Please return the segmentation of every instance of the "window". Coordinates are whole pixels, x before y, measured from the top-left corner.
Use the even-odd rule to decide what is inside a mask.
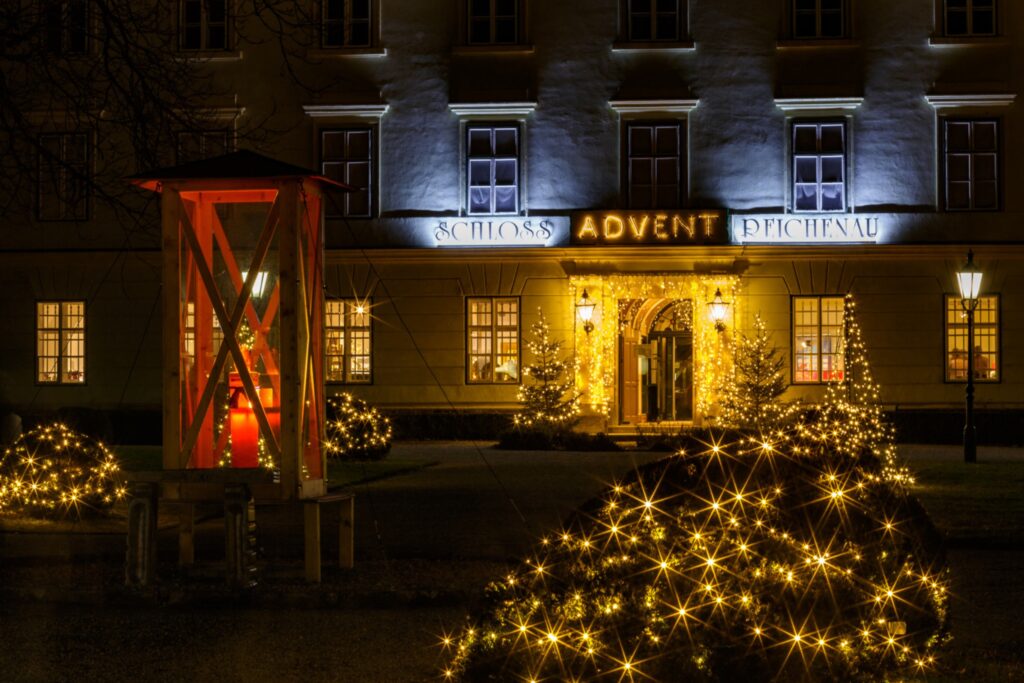
[[[49,53],[65,55],[85,53],[87,49],[88,31],[88,0],[43,0],[42,11],[44,39],[45,48]]]
[[[325,302],[326,381],[340,383],[369,383],[371,379],[371,329],[370,302],[366,300],[348,299],[330,299]]]
[[[219,156],[227,153],[230,149],[230,135],[228,130],[222,129],[221,130],[199,131],[184,131],[178,133],[176,153],[178,164]]]
[[[843,0],[793,0],[792,11],[792,36],[797,39],[831,39],[844,37],[845,33],[844,20],[845,9]]]
[[[78,133],[43,134],[39,138],[39,147],[37,201],[37,213],[39,220],[84,220],[88,218],[89,146],[87,135]]]
[[[841,122],[825,123],[794,123],[792,127],[793,187],[793,207],[795,211],[843,211],[846,207],[845,174],[845,124]]]
[[[683,201],[682,180],[684,173],[682,148],[683,144],[683,128],[681,124],[672,122],[656,123],[631,123],[627,125],[627,163],[628,205],[630,209],[679,208]]]
[[[991,36],[996,34],[996,15],[995,0],[943,0],[943,10],[944,32],[945,36]]]
[[[943,148],[945,185],[945,208],[950,211],[997,210],[999,205],[999,157],[998,122],[994,120],[967,120],[945,119],[943,123]]]
[[[519,208],[519,128],[514,123],[494,125],[468,125],[468,213],[473,214],[516,214]]]
[[[469,298],[467,313],[467,354],[468,382],[473,383],[515,384],[519,382],[519,300],[515,298]]]
[[[85,384],[85,301],[42,301],[37,303],[37,382],[49,384]]]
[[[800,296],[793,299],[793,323],[794,383],[820,383],[844,380],[844,365],[842,347],[844,335],[844,297]]]
[[[371,217],[373,210],[373,129],[369,127],[337,129],[321,131],[321,169],[325,177],[348,184],[359,189],[354,192],[336,192],[330,191],[325,211],[328,217]]]
[[[973,344],[974,362],[974,381],[998,382],[1000,378],[999,300],[997,296],[979,296],[974,316]],[[947,296],[945,316],[946,342],[946,381],[966,381],[968,369],[967,349],[973,345],[968,343],[967,318],[959,296]]]
[[[180,48],[184,50],[225,50],[228,46],[228,25],[227,0],[180,0],[179,32]]]
[[[519,37],[519,0],[468,0],[468,43],[472,45],[505,44],[517,44]]]
[[[681,0],[622,0],[625,5],[628,40],[637,42],[680,41],[683,35],[682,25],[683,13],[680,8]]]
[[[367,47],[371,46],[371,0],[322,0],[322,48]]]

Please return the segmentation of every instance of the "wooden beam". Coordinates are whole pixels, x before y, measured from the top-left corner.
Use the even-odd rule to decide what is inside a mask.
[[[162,412],[162,464],[165,469],[179,468],[184,464],[180,462],[181,430],[181,336],[179,312],[180,308],[180,246],[179,219],[182,209],[179,195],[172,189],[165,189],[162,195],[161,207],[162,291]]]
[[[287,183],[282,186],[278,199],[281,204],[280,219],[279,261],[281,294],[280,298],[281,376],[281,479],[289,498],[299,496],[301,471],[299,467],[301,448],[301,429],[299,421],[299,405],[304,398],[299,392],[299,359],[300,349],[298,335],[298,272],[297,263],[299,258],[297,238],[298,183]]]

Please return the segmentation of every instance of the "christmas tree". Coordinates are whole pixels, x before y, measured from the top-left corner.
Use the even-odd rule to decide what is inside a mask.
[[[525,366],[525,374],[533,380],[533,384],[524,384],[520,387],[519,396],[523,409],[515,415],[514,422],[517,428],[531,428],[549,431],[557,431],[570,427],[580,412],[578,403],[580,395],[575,392],[570,370],[573,364],[570,360],[560,357],[563,341],[550,339],[550,328],[543,313],[539,309],[539,318],[532,326],[532,338],[527,344],[535,362]]]
[[[723,387],[720,418],[723,425],[766,432],[780,427],[793,412],[793,406],[780,403],[777,399],[785,392],[787,385],[784,375],[785,362],[778,349],[772,343],[771,334],[761,316],[757,315],[754,320],[754,336],[740,334],[737,343],[735,357],[735,374],[727,379],[727,385]]]

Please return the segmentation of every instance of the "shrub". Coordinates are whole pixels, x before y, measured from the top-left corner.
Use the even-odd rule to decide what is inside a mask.
[[[516,426],[501,433],[496,447],[500,449],[513,450],[557,450],[594,452],[603,451],[621,451],[620,446],[604,433],[592,434],[574,431],[567,427],[555,429],[545,426],[536,426],[528,427]]]
[[[119,467],[116,457],[104,444],[59,423],[38,427],[21,435],[12,446],[6,448],[0,461],[0,510],[24,515],[61,518],[72,517],[80,518],[84,513],[105,511],[126,495],[126,487],[113,478]]]
[[[379,460],[384,458],[391,449],[392,439],[392,427],[389,419],[364,401],[348,393],[344,393],[327,399],[326,448],[328,457],[349,460]]]

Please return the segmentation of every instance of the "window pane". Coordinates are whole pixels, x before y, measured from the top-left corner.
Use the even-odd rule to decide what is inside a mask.
[[[671,158],[667,159],[658,159],[656,163],[656,172],[657,184],[662,185],[674,186],[678,184],[678,162],[677,158]]]
[[[843,157],[822,157],[821,162],[821,181],[824,183],[834,183],[843,181]]]
[[[971,147],[970,142],[970,122],[956,122],[950,121],[946,123],[946,145],[947,151],[970,151]]]
[[[515,160],[499,160],[495,162],[495,184],[503,186],[515,185],[517,178],[516,168],[517,164]]]
[[[796,125],[794,128],[794,152],[801,154],[813,154],[818,151],[817,140],[817,126]]]
[[[972,15],[972,33],[975,35],[989,35],[994,33],[994,18],[992,10],[988,9],[980,10],[976,9]]]
[[[517,146],[516,141],[517,137],[517,133],[516,129],[499,128],[494,131],[495,149],[496,156],[513,156],[517,155]]]
[[[488,160],[470,160],[470,184],[473,186],[489,186],[491,182],[491,176],[492,162]]]
[[[495,190],[495,211],[499,213],[512,213],[517,210],[516,203],[516,193],[514,187],[497,187]]]
[[[842,125],[823,125],[821,128],[821,152],[842,153],[844,150],[844,129]]]
[[[491,211],[490,192],[490,188],[474,188],[470,190],[470,213],[488,213]]]
[[[952,154],[947,157],[947,176],[950,181],[970,181],[970,155],[966,154]]]
[[[678,155],[678,128],[674,126],[670,127],[660,126],[656,130],[656,153],[660,156],[669,155],[674,156]]]
[[[972,127],[973,139],[973,143],[972,147],[974,151],[995,151],[997,148],[996,124],[993,122],[984,121],[982,122],[974,122]]]
[[[656,32],[655,38],[658,40],[676,40],[678,37],[677,31],[678,21],[676,15],[660,15],[657,17],[655,30]]]
[[[472,156],[489,156],[492,154],[491,143],[491,129],[470,129],[469,134],[469,154]]]
[[[817,158],[813,157],[801,157],[796,159],[796,169],[795,174],[797,183],[815,183],[818,181],[817,170]]]
[[[840,12],[823,12],[821,18],[821,36],[831,38],[841,37],[843,35],[842,26],[842,16]]]
[[[630,156],[649,156],[652,152],[652,146],[653,130],[651,127],[637,126],[631,126],[629,130],[630,150]]]
[[[998,208],[998,198],[996,186],[995,182],[975,182],[975,193],[974,209],[994,209]]]

